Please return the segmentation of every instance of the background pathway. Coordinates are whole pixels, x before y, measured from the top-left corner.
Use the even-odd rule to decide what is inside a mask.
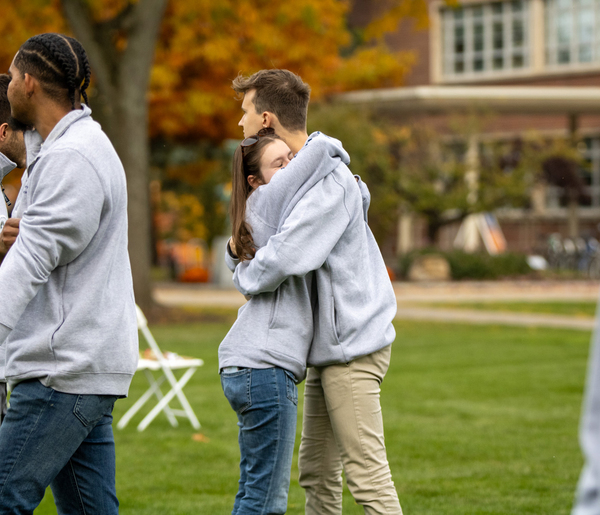
[[[594,319],[559,315],[492,311],[421,306],[423,302],[464,302],[517,301],[521,302],[558,301],[596,301],[600,292],[600,283],[593,281],[489,281],[471,282],[431,283],[393,283],[399,308],[397,319],[429,320],[481,324],[502,324],[509,325],[559,327],[589,331],[594,327]],[[155,286],[154,297],[158,303],[169,306],[190,306],[239,308],[245,301],[244,297],[234,289],[217,289],[210,285],[160,283]]]

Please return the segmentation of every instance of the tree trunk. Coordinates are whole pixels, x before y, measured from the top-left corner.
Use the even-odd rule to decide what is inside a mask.
[[[94,76],[97,95],[93,98],[94,116],[102,125],[113,144],[124,166],[128,185],[129,247],[136,303],[147,312],[153,304],[150,273],[151,259],[149,184],[149,173],[148,108],[147,93],[155,46],[160,25],[168,0],[141,0],[135,4],[129,4],[111,20],[96,23],[86,3],[79,0],[61,0],[63,10],[73,32],[86,50]],[[127,39],[124,50],[120,50],[115,46],[117,33]]]
[[[438,241],[439,232],[443,224],[436,218],[431,218],[426,218],[427,222],[427,232],[428,246],[435,247]]]

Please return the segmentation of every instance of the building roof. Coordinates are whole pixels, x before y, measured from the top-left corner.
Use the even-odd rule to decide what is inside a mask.
[[[377,109],[407,113],[442,113],[455,110],[480,109],[506,113],[575,114],[600,114],[600,87],[515,86],[421,86],[415,87],[363,90],[336,95],[336,100],[346,103],[358,105],[368,105]]]

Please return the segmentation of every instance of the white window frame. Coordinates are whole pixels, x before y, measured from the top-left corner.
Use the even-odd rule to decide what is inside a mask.
[[[580,12],[583,7],[580,0],[570,0],[570,6],[561,8],[558,0],[544,0],[545,24],[545,34],[544,41],[546,66],[548,70],[563,71],[567,70],[596,68],[600,66],[600,0],[588,0],[591,4],[593,21],[596,29],[593,33],[592,50],[592,61],[580,61],[579,44],[579,32]],[[561,45],[558,39],[558,30],[556,26],[559,20],[564,20],[565,13],[571,14],[570,27],[571,40],[569,45]],[[570,55],[569,62],[559,63],[559,57],[560,49],[568,48]]]
[[[546,10],[547,0],[528,0],[528,26],[526,30],[528,36],[529,52],[529,66],[521,69],[495,70],[483,73],[460,74],[450,75],[444,74],[442,45],[443,29],[442,10],[448,7],[448,0],[433,0],[430,4],[430,54],[430,82],[434,84],[473,83],[492,82],[505,79],[522,78],[570,74],[571,75],[593,73],[600,71],[600,61],[584,63],[575,63],[552,65],[547,62],[547,53],[546,48],[548,37],[546,32],[547,14]],[[489,4],[496,0],[459,0],[461,6],[466,6]],[[597,23],[600,23],[600,14],[596,10]],[[600,46],[596,46],[596,50],[600,53]]]
[[[439,22],[441,50],[441,73],[445,81],[460,81],[519,74],[530,73],[532,52],[529,0],[523,0],[523,10],[518,13],[512,13],[512,0],[496,0],[492,1],[469,2],[463,4],[463,21],[454,20],[454,9],[447,7],[439,7]],[[454,51],[454,27],[463,25],[464,43],[464,72],[454,72],[454,65],[457,59],[457,55]],[[476,7],[481,7],[483,11],[481,19],[484,27],[484,50],[477,53],[473,47],[474,39],[474,11]],[[521,51],[513,47],[513,41],[512,32],[514,19],[521,19],[523,27],[523,45]],[[493,24],[499,21],[503,24],[503,48],[499,51],[493,49]],[[477,54],[482,58],[484,65],[484,70],[473,70],[474,61]],[[519,67],[513,67],[513,57],[522,55],[523,65]],[[497,3],[503,4],[503,10],[501,14],[497,14],[492,11],[492,6]],[[494,60],[497,56],[503,59],[503,67],[494,69]]]

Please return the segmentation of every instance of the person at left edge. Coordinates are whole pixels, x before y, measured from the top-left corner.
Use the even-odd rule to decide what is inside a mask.
[[[13,170],[18,167],[25,168],[26,155],[23,132],[15,121],[11,116],[10,106],[7,96],[7,91],[10,78],[7,74],[0,74],[0,186],[3,179]],[[3,377],[0,377],[0,426],[7,411],[7,390],[6,383]],[[0,199],[0,231],[3,229],[8,217],[7,203]],[[0,363],[4,358],[4,349],[0,341]],[[0,255],[5,254],[3,250],[0,242]]]
[[[0,267],[0,289],[11,294],[0,296],[0,340],[6,340],[6,364],[0,375],[6,378],[12,391],[8,410],[0,431],[0,514],[32,514],[50,485],[59,514],[116,515],[118,510],[115,482],[115,453],[111,413],[116,399],[126,396],[137,364],[138,352],[136,314],[127,244],[127,195],[124,169],[113,147],[80,98],[87,102],[86,90],[90,79],[90,69],[85,51],[77,40],[58,34],[41,34],[28,39],[17,52],[9,69],[11,80],[7,91],[13,118],[34,129],[44,143],[30,162],[13,213],[20,220],[18,235]]]

